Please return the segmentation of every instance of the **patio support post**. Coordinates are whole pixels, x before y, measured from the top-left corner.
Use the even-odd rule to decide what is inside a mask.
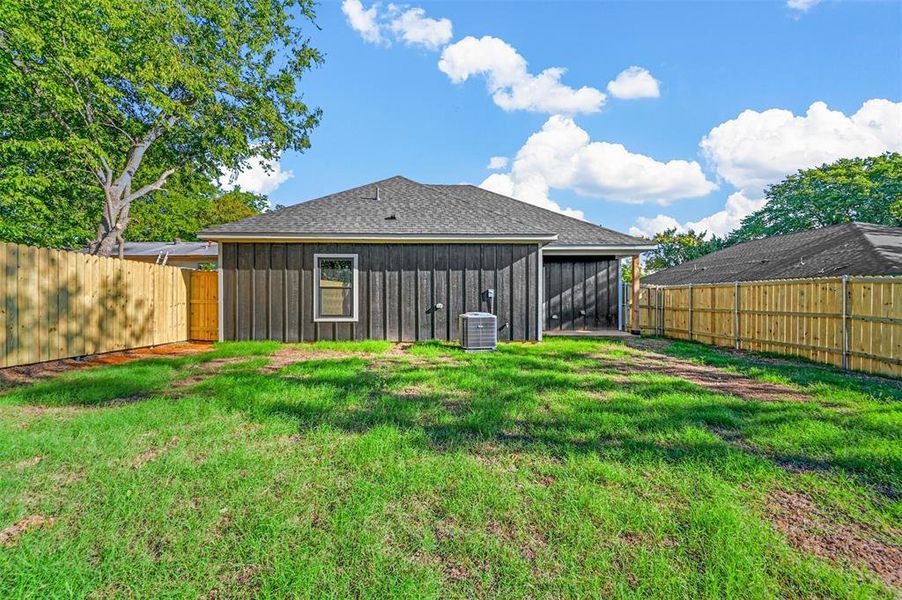
[[[639,255],[633,255],[631,265],[632,292],[630,296],[631,304],[631,333],[635,335],[640,335],[639,295],[640,291],[640,280]]]

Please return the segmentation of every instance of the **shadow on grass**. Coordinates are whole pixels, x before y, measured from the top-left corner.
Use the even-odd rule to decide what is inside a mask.
[[[741,356],[727,353],[716,348],[695,342],[683,341],[673,341],[661,351],[672,357],[688,360],[723,369],[729,369],[753,378],[766,378],[782,380],[793,383],[803,388],[825,386],[837,391],[849,391],[870,396],[876,399],[895,401],[902,401],[902,381],[892,378],[846,371],[827,365],[808,361],[803,358],[784,355],[774,355],[763,353],[748,353]],[[767,359],[778,359],[771,362]]]
[[[631,464],[666,463],[715,471],[727,478],[745,479],[750,468],[771,465],[797,471],[844,471],[889,495],[898,495],[902,478],[902,457],[898,442],[899,409],[892,404],[864,402],[852,411],[841,412],[817,403],[747,401],[711,392],[684,380],[641,372],[624,383],[590,356],[601,351],[620,351],[614,344],[560,342],[545,345],[511,344],[492,354],[468,355],[441,343],[414,345],[407,357],[361,356],[298,362],[273,373],[260,372],[258,360],[217,372],[190,389],[187,394],[261,420],[276,418],[292,420],[301,433],[325,427],[359,435],[387,425],[410,433],[431,451],[480,453],[488,446],[560,460],[575,453],[596,453],[601,457]],[[154,359],[76,372],[6,393],[0,400],[32,404],[96,406],[131,397],[161,394],[190,367],[217,358],[266,355],[279,346],[255,346],[241,349],[225,347],[203,355],[170,359]]]
[[[313,361],[294,364],[273,375],[249,371],[218,375],[201,384],[196,392],[260,419],[274,417],[292,419],[302,433],[325,426],[350,433],[365,433],[385,425],[420,435],[425,446],[435,451],[479,453],[486,444],[520,453],[533,453],[560,460],[571,454],[593,452],[603,457],[634,464],[665,462],[692,468],[708,468],[742,480],[746,468],[762,463],[802,472],[844,471],[888,496],[898,495],[902,462],[898,448],[898,415],[885,406],[887,422],[872,422],[874,409],[857,414],[842,414],[816,403],[747,401],[711,392],[680,379],[649,375],[624,383],[599,370],[588,370],[586,353],[547,352],[543,367],[533,359],[536,351],[525,346],[490,355],[467,355],[451,350],[433,349],[426,353],[454,360],[410,363],[399,361],[375,365],[362,358]]]
[[[211,351],[197,354],[172,357],[158,356],[112,365],[95,366],[91,365],[59,374],[58,376],[31,383],[11,384],[0,390],[0,402],[21,402],[29,404],[49,406],[73,405],[86,407],[103,405],[129,399],[148,397],[164,392],[172,382],[182,376],[186,376],[189,368],[214,360],[262,357],[271,354],[282,346],[277,342],[232,342],[218,345]]]

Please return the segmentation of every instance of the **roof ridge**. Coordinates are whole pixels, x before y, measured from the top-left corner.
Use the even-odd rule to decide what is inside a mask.
[[[858,237],[862,239],[865,245],[866,251],[885,267],[890,268],[897,265],[890,256],[887,256],[880,246],[877,246],[870,236],[870,234],[862,225],[884,229],[890,229],[890,226],[884,226],[876,224],[853,221],[851,229]]]
[[[429,184],[434,186],[453,187],[467,187],[477,189],[477,190],[527,205],[532,208],[547,212],[556,216],[571,220],[581,224],[587,224],[591,226],[608,232],[631,237],[639,242],[643,241],[650,242],[650,239],[622,233],[618,231],[583,219],[579,219],[563,213],[555,211],[509,196],[471,184]]]

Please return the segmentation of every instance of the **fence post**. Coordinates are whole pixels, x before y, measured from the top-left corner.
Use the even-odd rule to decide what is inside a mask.
[[[663,335],[663,314],[662,303],[663,299],[662,294],[662,290],[659,285],[656,289],[656,335],[661,336]]]
[[[734,284],[734,329],[735,347],[738,351],[741,347],[740,324],[740,284],[737,280]]]
[[[693,310],[693,290],[692,285],[690,282],[688,285],[688,340],[692,341]]]
[[[665,302],[666,296],[666,290],[665,286],[660,288],[661,298],[661,336],[666,338],[666,306]]]
[[[842,328],[842,369],[848,369],[849,347],[849,331],[848,327],[849,323],[848,306],[848,275],[843,275],[841,288],[842,298],[842,320],[841,324]]]

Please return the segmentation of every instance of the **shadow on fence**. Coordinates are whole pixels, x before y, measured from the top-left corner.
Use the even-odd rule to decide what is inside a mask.
[[[188,340],[188,294],[190,274],[177,268],[13,244],[0,244],[0,368]]]

